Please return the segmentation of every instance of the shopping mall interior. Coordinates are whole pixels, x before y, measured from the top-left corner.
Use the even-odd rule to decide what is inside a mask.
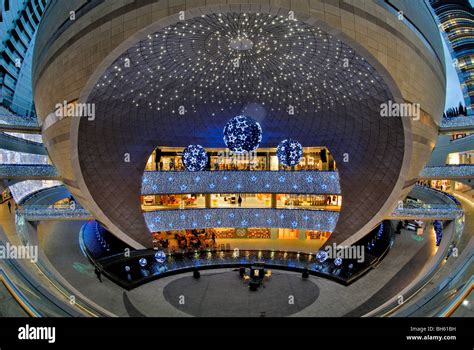
[[[0,306],[1,317],[473,317],[474,272],[474,11],[470,0],[66,0],[0,0]]]

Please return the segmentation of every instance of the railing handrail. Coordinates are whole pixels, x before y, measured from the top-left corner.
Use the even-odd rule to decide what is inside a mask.
[[[28,314],[32,317],[42,317],[41,313],[34,307],[15,284],[8,275],[6,271],[0,266],[0,282],[4,282],[3,283],[12,296]]]
[[[29,144],[35,146],[43,146],[43,144],[42,142],[38,142],[23,138],[11,135],[6,132],[0,132],[4,137],[20,142],[27,144]],[[0,123],[1,125],[1,121]],[[2,164],[4,164],[3,162]]]
[[[29,205],[26,203],[31,200],[36,198],[44,193],[45,191],[58,189],[62,187],[63,188],[66,190],[67,189],[63,186],[65,185],[58,185],[50,187],[47,188],[43,188],[37,191],[31,193],[22,198],[20,202],[16,203],[20,206],[25,205]]]
[[[448,199],[455,204],[460,207],[461,205],[461,203],[453,196],[452,195],[434,188],[417,184],[416,186],[415,184],[415,188],[419,188],[419,189],[431,191],[436,193],[439,195],[443,196],[443,198],[447,198]]]
[[[319,172],[329,173],[330,172],[335,173],[339,173],[338,169],[332,170],[308,170],[304,169],[298,170],[285,170],[281,169],[273,170],[266,169],[264,170],[248,169],[230,170],[232,169],[226,170],[217,170],[207,169],[197,172],[190,172],[185,169],[179,170],[145,170],[144,173],[171,173],[169,174],[180,172],[186,172],[192,175],[198,175],[201,173],[220,173],[229,172],[233,173],[238,172],[254,172],[258,173],[263,172],[270,172],[293,173],[298,172],[296,173],[305,172],[311,173],[313,174]]]
[[[444,164],[446,165],[434,166],[426,166],[425,169],[438,168],[455,167],[473,167],[474,169],[474,164]]]
[[[431,300],[441,293],[443,293],[446,287],[448,287],[451,282],[458,279],[465,272],[467,267],[471,266],[473,262],[474,258],[474,251],[468,249],[473,245],[474,239],[471,239],[470,243],[466,247],[465,254],[471,254],[467,259],[461,257],[463,256],[457,258],[457,264],[454,268],[450,275],[441,281],[437,282],[436,286],[430,290],[436,290],[435,294],[430,294],[429,300],[425,302],[418,308],[412,311],[408,311],[407,316],[411,315],[425,305]],[[441,313],[437,316],[443,316]],[[437,291],[436,288],[440,288]],[[420,289],[418,292],[422,290]]]
[[[407,287],[399,294],[404,296],[404,301],[401,305],[399,302],[399,299],[394,297],[382,305],[368,313],[363,317],[389,316],[395,312],[401,307],[408,301],[413,299],[432,279],[436,273],[439,269],[440,262],[431,267],[425,275],[421,276],[419,280],[413,285]],[[452,237],[456,236],[456,225],[454,221],[450,223],[453,225],[452,234],[448,237],[443,237],[442,243],[441,250],[437,252],[435,256],[438,255],[438,259],[441,261],[446,255],[449,246],[448,242],[451,242]],[[405,289],[408,289],[405,293]]]
[[[55,168],[55,166],[51,164],[41,163],[24,163],[26,164],[20,163],[2,163],[1,165],[0,163],[0,167],[4,166],[17,167],[40,167]]]

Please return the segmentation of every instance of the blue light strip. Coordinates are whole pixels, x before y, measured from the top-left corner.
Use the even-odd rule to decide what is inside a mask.
[[[145,220],[151,232],[161,231],[180,230],[184,229],[226,227],[239,227],[243,228],[256,227],[267,227],[284,228],[307,229],[329,232],[333,232],[337,223],[339,216],[338,212],[319,210],[266,209],[244,208],[233,209],[223,208],[215,208],[211,209],[162,210],[144,213]]]
[[[18,213],[24,217],[28,221],[60,220],[90,220],[93,218],[86,209],[79,207],[74,209],[66,208],[52,208],[44,207],[26,206],[26,207],[18,209]]]
[[[443,129],[458,128],[462,127],[469,128],[473,128],[474,126],[474,117],[472,116],[468,116],[464,117],[458,116],[459,117],[443,118],[442,117],[440,128],[442,131]]]
[[[60,177],[55,167],[51,165],[47,164],[0,164],[0,178],[4,178],[13,179],[17,178],[40,179],[59,179]]]
[[[422,170],[420,174],[420,178],[433,179],[438,179],[461,178],[474,178],[474,165],[447,165],[445,166],[440,166],[426,167]]]
[[[180,172],[146,171],[143,176],[142,183],[142,195],[157,194],[222,193],[287,193],[310,194],[330,194],[335,195],[341,193],[339,175],[337,171],[222,171]]]
[[[423,220],[430,220],[437,219],[452,220],[458,218],[464,214],[463,210],[458,208],[445,206],[447,207],[443,209],[441,208],[410,208],[396,209],[388,218],[397,218],[404,217]]]

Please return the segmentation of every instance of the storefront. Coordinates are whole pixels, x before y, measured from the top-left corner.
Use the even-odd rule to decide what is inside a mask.
[[[448,155],[447,162],[448,165],[469,165],[474,164],[474,155],[473,157],[474,152],[470,151],[465,151],[467,152],[461,152],[451,153]]]
[[[298,229],[279,228],[278,231],[278,239],[298,239],[300,230]]]
[[[208,170],[224,171],[237,170],[282,170],[287,168],[279,163],[275,148],[260,148],[258,152],[242,153],[240,154],[231,152],[227,149],[207,149],[209,160]],[[178,171],[185,170],[182,161],[182,149],[161,147],[152,153],[147,162],[145,170],[150,171]],[[298,165],[292,168],[294,170],[336,170],[336,163],[330,152],[325,147],[306,147]]]
[[[6,189],[2,192],[1,201],[2,203],[12,198],[10,190],[8,188]]]
[[[178,195],[149,195],[141,196],[141,204],[143,210],[170,209],[202,208],[206,207],[205,206],[205,199],[204,195],[196,195],[186,194],[182,195],[176,194]]]
[[[253,193],[225,193],[220,194],[185,194],[163,195],[149,195],[141,196],[142,209],[146,211],[152,210],[167,209],[208,208],[266,208],[324,210],[339,211],[342,204],[342,196],[338,195],[314,195]]]

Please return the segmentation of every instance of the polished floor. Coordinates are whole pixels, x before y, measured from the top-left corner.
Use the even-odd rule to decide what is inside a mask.
[[[79,246],[78,232],[84,221],[49,221],[38,224],[38,239],[45,254],[44,258],[51,266],[54,271],[68,281],[78,295],[88,299],[112,313],[119,316],[181,316],[204,315],[203,311],[196,307],[188,309],[179,307],[172,300],[173,295],[186,295],[190,290],[185,282],[192,278],[190,273],[173,276],[157,280],[130,291],[125,291],[105,278],[99,283],[89,262],[83,254]],[[289,309],[284,313],[299,316],[360,316],[382,303],[402,289],[421,271],[435,251],[432,234],[425,234],[421,240],[409,231],[402,231],[402,235],[396,235],[395,243],[385,259],[374,269],[361,279],[346,287],[326,279],[312,276],[308,280],[308,285],[314,285],[313,289],[318,291],[317,298],[297,309]],[[14,238],[13,215],[9,213],[5,205],[0,205],[0,218],[2,227],[9,237]],[[288,297],[290,287],[302,279],[299,274],[292,274],[291,282],[286,282],[286,287],[281,289],[281,301]],[[213,303],[211,298],[208,302],[208,314],[218,314],[222,308],[219,303]],[[228,299],[231,295],[217,280],[209,284],[216,290],[221,285],[223,290],[209,295],[220,294]],[[203,277],[208,273],[212,274],[217,271],[208,271],[203,273]],[[239,292],[247,293],[245,286]],[[470,226],[472,216],[468,216]],[[235,280],[241,287],[240,280]],[[269,316],[274,311],[267,311]],[[235,300],[245,300],[240,297]]]
[[[171,282],[166,285],[163,292],[166,300],[176,308],[192,316],[207,317],[275,317],[290,316],[314,303],[319,295],[319,289],[315,283],[308,279],[302,279],[299,274],[276,271],[273,271],[272,276],[264,281],[257,291],[251,291],[248,285],[239,275],[238,270],[225,270],[223,271],[215,271],[204,274],[198,280],[190,276],[182,277]]]
[[[0,317],[28,317],[28,315],[22,308],[18,303],[12,296],[6,287],[0,281]]]
[[[40,224],[38,228],[41,242],[47,257],[60,274],[64,276],[75,288],[90,299],[115,314],[123,316],[141,314],[149,316],[167,316],[190,315],[168,302],[164,293],[168,285],[178,279],[192,275],[188,274],[172,276],[154,281],[128,292],[123,290],[105,278],[101,284],[97,279],[92,268],[80,250],[78,240],[78,231],[82,222],[56,222],[52,221]],[[427,259],[433,248],[433,241],[430,234],[423,240],[415,240],[412,232],[405,231],[397,237],[393,248],[377,268],[370,272],[363,278],[347,287],[326,279],[311,276],[309,280],[319,289],[319,295],[317,299],[302,310],[298,310],[294,315],[303,316],[328,316],[361,315],[370,306],[377,305],[397,291],[402,289],[409,282],[409,278],[413,277],[422,270],[426,261],[421,261],[416,257],[421,256]],[[181,293],[185,295],[190,291],[183,286]],[[230,294],[225,292],[223,287],[221,294],[229,298]],[[285,292],[281,295],[287,298],[289,293]],[[180,293],[178,288],[175,293]]]

